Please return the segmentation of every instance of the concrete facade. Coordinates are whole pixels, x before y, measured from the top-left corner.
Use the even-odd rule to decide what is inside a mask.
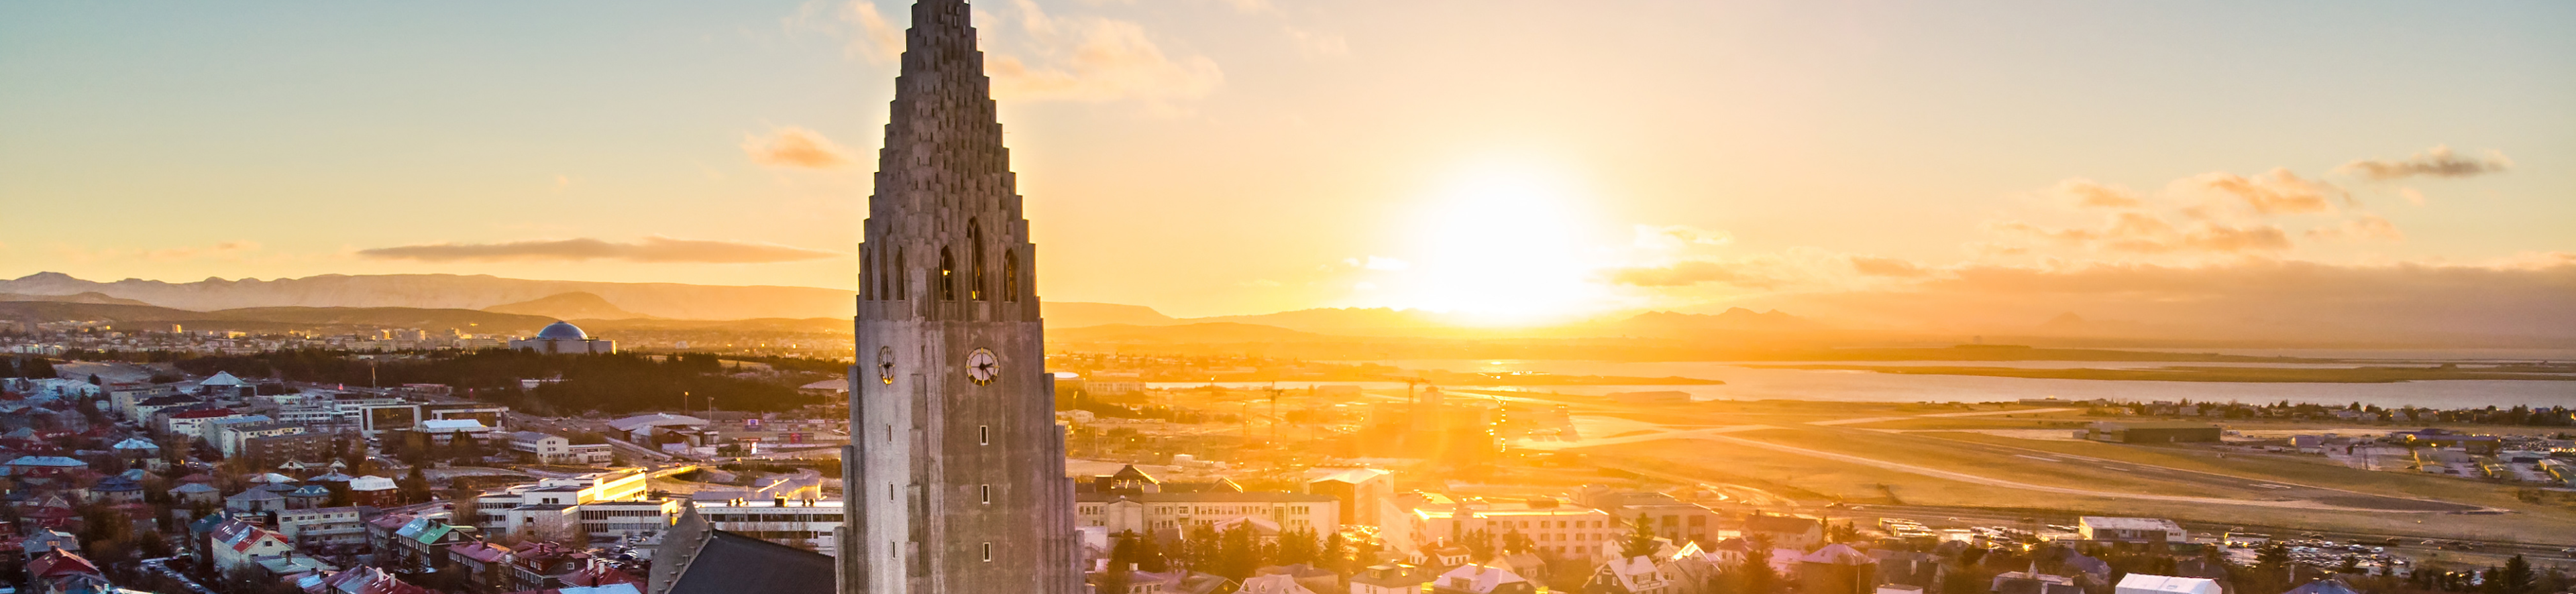
[[[1070,480],[1064,475],[1062,430],[1053,422],[1053,376],[1044,369],[1038,297],[1034,293],[1035,250],[1029,235],[965,1],[925,0],[915,5],[859,257],[862,263],[855,329],[858,364],[851,369],[851,444],[844,454],[847,532],[840,543],[841,592],[879,594],[1082,591]]]

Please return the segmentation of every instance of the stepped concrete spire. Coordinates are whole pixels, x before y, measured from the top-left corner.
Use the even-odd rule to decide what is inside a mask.
[[[1045,371],[1039,302],[1034,290],[1036,252],[1029,235],[965,1],[925,0],[915,5],[860,249],[861,271],[855,328],[858,363],[850,370],[851,445],[843,451],[848,524],[837,535],[841,592],[874,594],[1031,592],[1071,594],[1083,588],[1074,529],[1073,484],[1064,474],[1063,431],[1053,423],[1053,378]]]

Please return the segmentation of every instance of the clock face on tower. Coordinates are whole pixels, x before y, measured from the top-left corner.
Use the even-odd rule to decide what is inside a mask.
[[[893,383],[895,376],[895,371],[894,353],[889,345],[888,347],[881,347],[878,359],[878,370],[881,382],[889,385]]]
[[[975,385],[983,385],[991,383],[998,374],[998,360],[995,354],[987,348],[977,348],[967,356],[965,363],[967,376]]]

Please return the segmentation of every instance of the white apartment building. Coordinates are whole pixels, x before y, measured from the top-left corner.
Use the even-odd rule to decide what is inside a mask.
[[[367,542],[366,525],[357,506],[277,511],[278,530],[299,548],[321,545],[359,545]]]
[[[1196,492],[1121,494],[1081,493],[1077,495],[1077,517],[1080,525],[1106,527],[1110,533],[1129,531],[1144,533],[1164,529],[1179,529],[1204,524],[1215,524],[1238,518],[1256,518],[1269,521],[1284,531],[1309,530],[1329,534],[1340,527],[1339,502],[1332,496],[1281,492]]]
[[[1517,501],[1468,501],[1415,507],[1405,525],[1383,527],[1390,532],[1403,532],[1389,542],[1417,546],[1444,539],[1456,541],[1475,531],[1482,530],[1494,535],[1498,540],[1513,532],[1531,538],[1532,545],[1548,552],[1572,558],[1598,560],[1600,543],[1620,538],[1627,529],[1603,510],[1547,500]]]
[[[828,555],[837,555],[837,545],[833,531],[847,522],[842,501],[803,500],[695,502],[698,513],[715,528],[782,544],[807,548]]]
[[[609,462],[614,455],[609,444],[571,444],[568,438],[539,432],[521,431],[510,434],[509,445],[512,450],[534,454],[541,462],[553,464],[596,464]]]
[[[488,531],[517,532],[518,524],[533,520],[511,520],[510,511],[527,506],[575,506],[597,502],[642,500],[647,492],[647,474],[639,471],[620,471],[589,474],[570,478],[547,478],[533,484],[519,485],[481,493],[474,498],[474,510],[466,522]],[[531,508],[530,513],[550,514],[562,510]]]
[[[215,438],[208,440],[227,458],[242,455],[245,443],[252,438],[302,434],[307,432],[306,427],[293,423],[265,420],[252,422],[228,421],[207,424],[215,434]]]

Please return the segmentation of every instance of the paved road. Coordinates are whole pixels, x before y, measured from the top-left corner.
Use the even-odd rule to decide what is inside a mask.
[[[2078,409],[2064,408],[2047,408],[2043,409],[2009,410],[1947,413],[1906,416],[1857,418],[1809,422],[1805,424],[1825,426],[1855,424],[1925,418],[1946,418],[2020,414],[2038,414],[2074,411]]]
[[[167,567],[166,562],[176,557],[165,557],[142,560],[140,564],[149,572],[161,575],[169,578],[180,584],[194,594],[215,594],[215,592],[191,579],[182,573]]]
[[[1997,444],[1959,440],[1947,440],[1954,446],[1981,451],[1992,455],[2017,457],[2037,463],[2078,464],[2089,467],[2111,469],[2129,474],[2171,481],[2198,483],[2227,488],[2252,489],[2286,498],[2378,511],[2409,513],[2441,513],[2483,511],[2496,511],[2477,506],[2440,501],[2379,495],[2279,480],[2249,478],[2226,474],[2099,458]]]
[[[2093,468],[2107,468],[2134,475],[2184,483],[2197,483],[2270,495],[2274,499],[2247,499],[2104,491],[2026,483],[1936,468],[1734,437],[1725,434],[1774,428],[1766,425],[1739,425],[1722,427],[1669,430],[1636,435],[1565,442],[1524,441],[1513,444],[1517,448],[1535,450],[1560,450],[1677,439],[1705,440],[1826,459],[1987,486],[2081,496],[2196,504],[2380,513],[2450,513],[2489,510],[2476,506],[2439,501],[2386,496],[2280,481],[2247,478],[2216,473],[2120,461],[1993,444],[1953,440],[1953,445],[1996,456],[2026,458],[2033,464],[2078,464]],[[1964,412],[1812,421],[1804,424],[1823,427],[1920,418],[1953,418],[2008,414],[2066,412],[2068,408]]]

